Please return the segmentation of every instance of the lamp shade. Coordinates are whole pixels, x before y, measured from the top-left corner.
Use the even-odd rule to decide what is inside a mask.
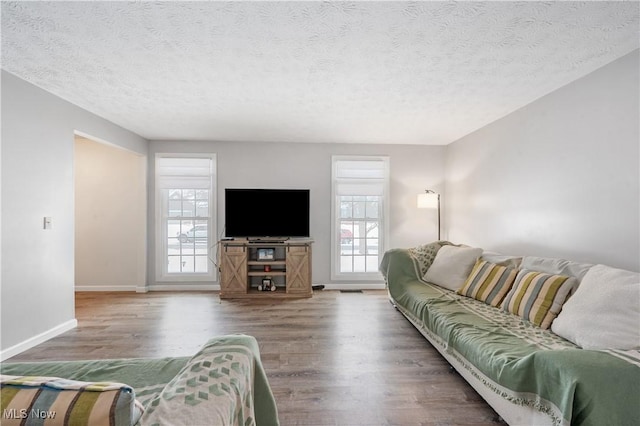
[[[417,196],[417,207],[427,209],[427,208],[432,209],[438,209],[438,202],[439,194],[434,192],[428,193],[422,193]]]

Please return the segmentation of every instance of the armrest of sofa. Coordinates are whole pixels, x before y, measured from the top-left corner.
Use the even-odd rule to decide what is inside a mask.
[[[410,253],[409,249],[392,249],[385,252],[381,261],[379,268],[387,284],[392,281],[402,277],[415,278],[419,278],[419,270]]]

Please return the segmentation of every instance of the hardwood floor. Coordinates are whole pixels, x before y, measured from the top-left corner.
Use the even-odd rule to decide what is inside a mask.
[[[214,292],[91,293],[76,293],[76,316],[80,326],[6,361],[61,360],[137,357],[187,356],[192,354],[212,336],[236,333],[252,334],[258,340],[265,369],[276,399],[282,425],[471,425],[502,424],[497,415],[457,373],[451,371],[448,364],[422,336],[389,302],[385,291],[366,291],[362,293],[343,293],[325,290],[315,292],[313,298],[296,300],[220,300]]]

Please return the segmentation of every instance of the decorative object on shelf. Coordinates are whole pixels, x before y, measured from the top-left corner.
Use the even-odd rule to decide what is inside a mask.
[[[266,277],[262,279],[262,284],[258,286],[258,290],[261,291],[275,291],[275,286],[272,281],[271,277]]]
[[[274,260],[275,256],[275,249],[273,248],[260,248],[258,249],[257,250],[257,260],[264,261],[270,260]]]
[[[423,209],[433,209],[437,208],[438,216],[438,240],[442,239],[441,238],[440,211],[440,194],[432,190],[427,189],[424,194],[419,194],[417,197],[417,207]]]
[[[264,271],[266,272],[270,272],[271,270],[271,265],[264,265]]]

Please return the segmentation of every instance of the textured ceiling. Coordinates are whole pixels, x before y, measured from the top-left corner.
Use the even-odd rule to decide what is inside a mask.
[[[156,2],[2,2],[2,68],[36,85],[148,139],[435,144],[447,144],[632,51],[639,46],[639,2]]]

